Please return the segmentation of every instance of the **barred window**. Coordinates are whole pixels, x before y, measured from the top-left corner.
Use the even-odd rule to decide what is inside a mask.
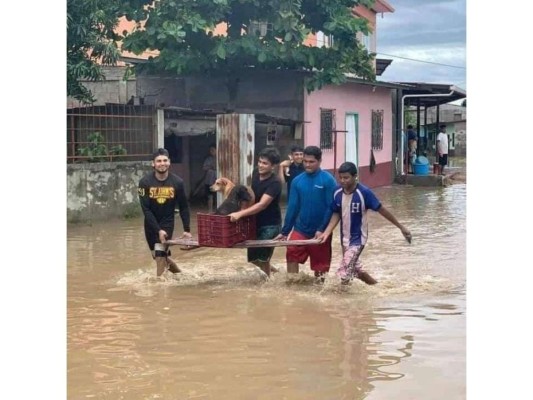
[[[322,150],[329,149],[333,149],[333,133],[335,129],[335,109],[320,109],[320,147]]]
[[[383,118],[384,110],[372,110],[372,119],[371,123],[372,135],[372,149],[379,150],[383,149]]]

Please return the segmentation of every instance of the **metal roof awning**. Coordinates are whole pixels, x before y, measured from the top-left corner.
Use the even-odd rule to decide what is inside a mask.
[[[458,100],[466,98],[466,92],[465,90],[454,85],[416,82],[398,82],[396,83],[402,85],[402,95],[408,95],[405,99],[404,106],[415,106],[419,105],[425,107],[432,107]],[[417,97],[408,97],[413,95]]]
[[[381,76],[386,69],[392,62],[394,60],[390,59],[384,59],[376,58],[376,76]]]

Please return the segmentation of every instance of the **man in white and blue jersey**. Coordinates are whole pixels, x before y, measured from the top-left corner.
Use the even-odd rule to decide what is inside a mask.
[[[370,209],[379,213],[385,218],[400,229],[406,240],[410,243],[412,237],[410,231],[403,226],[381,203],[372,191],[367,187],[358,182],[357,168],[353,162],[344,162],[338,170],[340,186],[335,189],[331,208],[333,213],[326,229],[320,237],[321,241],[326,241],[339,222],[342,222],[340,231],[343,256],[336,274],[340,277],[343,284],[348,284],[355,277],[370,285],[377,283],[363,268],[359,258],[368,238],[368,223],[367,210]]]

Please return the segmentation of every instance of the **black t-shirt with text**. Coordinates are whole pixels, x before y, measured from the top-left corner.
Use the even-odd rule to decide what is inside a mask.
[[[190,232],[190,214],[189,207],[185,193],[183,180],[175,174],[169,173],[168,177],[162,182],[155,177],[155,173],[150,173],[142,178],[139,182],[138,193],[140,202],[145,218],[144,224],[146,230],[156,233],[161,229],[173,231],[175,219],[175,213],[174,211],[177,207],[183,224],[184,231]]]

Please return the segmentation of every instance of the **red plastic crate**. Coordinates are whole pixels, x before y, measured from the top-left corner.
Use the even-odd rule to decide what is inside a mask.
[[[229,216],[209,214],[197,213],[198,239],[199,246],[216,247],[230,247],[237,243],[247,240],[256,240],[256,231],[255,216],[243,217],[236,222],[232,223]]]

